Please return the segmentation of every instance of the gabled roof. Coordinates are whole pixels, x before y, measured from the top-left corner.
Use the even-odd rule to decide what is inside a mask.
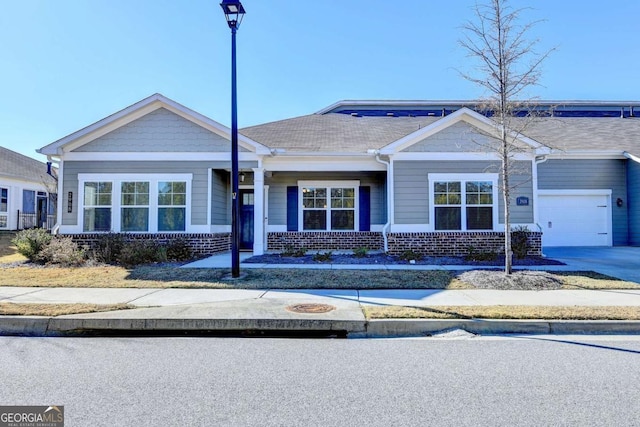
[[[93,140],[160,108],[164,108],[200,126],[225,138],[230,139],[230,129],[223,125],[172,100],[160,94],[156,93],[126,108],[65,137],[37,150],[40,154],[53,155],[59,155],[66,151],[77,148]],[[238,141],[240,145],[259,154],[269,154],[269,149],[263,145],[239,134]]]
[[[289,152],[306,153],[365,153],[370,149],[378,149],[385,146],[438,120],[436,117],[360,117],[343,114],[326,113],[328,114],[313,114],[254,126],[241,129],[241,133],[253,139],[261,142],[273,149],[283,149]]]
[[[421,129],[418,130],[386,146],[380,150],[380,154],[391,154],[400,151],[441,131],[455,124],[463,121],[473,126],[488,135],[498,136],[495,122],[489,118],[465,107],[464,107],[442,118]],[[523,135],[510,132],[510,136],[521,143],[534,149],[542,149],[544,145],[536,141]]]
[[[9,178],[41,184],[51,184],[55,183],[54,178],[47,174],[47,165],[44,163],[18,153],[0,146],[0,175]]]

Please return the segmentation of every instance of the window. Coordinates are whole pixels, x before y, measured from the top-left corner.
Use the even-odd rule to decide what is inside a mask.
[[[158,182],[158,231],[185,231],[186,203],[186,182]]]
[[[111,215],[112,193],[112,182],[85,182],[84,187],[84,222],[83,231],[87,232],[90,231],[111,231]]]
[[[149,230],[149,182],[121,182],[121,232],[145,232]]]
[[[357,199],[357,193],[360,182],[354,181],[328,182],[300,182],[299,187],[302,194],[301,218],[302,230],[307,231],[353,231],[357,229],[356,219]]]
[[[0,228],[8,228],[8,188],[0,188]]]
[[[192,174],[84,174],[80,173],[78,177],[81,200],[83,204],[80,209],[83,214],[81,227],[84,232],[128,232],[137,233],[160,232],[185,232],[188,227],[190,193]]]
[[[433,214],[435,230],[493,230],[494,228],[496,210],[493,203],[496,198],[497,174],[489,174],[469,175],[467,179],[462,179],[458,176],[445,174],[431,174],[430,178],[433,192]]]
[[[0,188],[0,212],[4,213],[8,212],[8,189],[6,188]]]

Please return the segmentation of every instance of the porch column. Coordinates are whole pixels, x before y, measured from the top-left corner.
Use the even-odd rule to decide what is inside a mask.
[[[264,168],[253,168],[254,176],[254,238],[253,251],[254,255],[260,255],[264,254],[264,241],[265,237],[264,230],[265,214],[264,210],[265,206],[264,195]]]

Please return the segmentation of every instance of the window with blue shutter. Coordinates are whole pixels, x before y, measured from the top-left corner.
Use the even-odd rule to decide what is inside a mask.
[[[370,231],[370,205],[371,207],[370,186],[361,186],[359,189],[359,227],[360,231]]]
[[[298,231],[298,186],[287,186],[287,231]]]

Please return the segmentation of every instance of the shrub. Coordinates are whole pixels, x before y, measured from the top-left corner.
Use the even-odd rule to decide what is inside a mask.
[[[189,260],[193,258],[193,252],[188,240],[182,236],[177,236],[174,238],[170,239],[166,246],[166,258],[170,260],[177,261],[185,261]]]
[[[368,248],[364,247],[359,247],[353,250],[354,257],[355,256],[357,258],[363,258],[367,256]]]
[[[469,246],[467,255],[464,257],[466,261],[493,261],[497,259],[497,253],[490,251],[482,252],[484,251],[477,251],[473,246]]]
[[[292,245],[286,245],[284,249],[281,253],[282,256],[289,257],[302,257],[306,255],[307,249],[303,247],[299,248],[297,248]]]
[[[317,252],[317,253],[313,255],[313,260],[319,262],[325,262],[330,261],[332,256],[332,251],[321,253],[323,252]]]
[[[422,254],[411,249],[408,249],[403,252],[399,255],[399,259],[401,260],[408,261],[418,261],[422,259],[423,255]]]
[[[530,249],[529,240],[530,230],[525,226],[519,226],[512,229],[511,236],[511,240],[512,250],[514,254],[517,259],[522,259],[526,257]]]
[[[133,240],[125,242],[121,249],[120,254],[118,259],[121,264],[125,266],[133,266],[141,264],[156,262],[166,261],[166,249],[162,248],[155,242],[151,240]]]
[[[38,255],[37,257],[39,261],[49,264],[58,264],[64,266],[77,266],[83,264],[85,260],[85,254],[84,250],[80,249],[76,243],[69,237],[55,237],[48,243]]]
[[[108,233],[100,235],[95,248],[93,251],[93,257],[96,261],[111,264],[116,264],[118,261],[125,242],[124,235],[117,233]]]
[[[11,242],[16,246],[19,253],[26,257],[31,261],[36,261],[39,254],[49,243],[52,239],[51,235],[47,230],[40,228],[36,228],[32,229],[28,229],[19,231]]]

